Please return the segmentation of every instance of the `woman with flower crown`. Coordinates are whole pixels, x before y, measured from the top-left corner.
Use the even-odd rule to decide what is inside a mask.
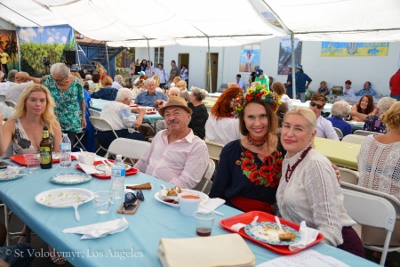
[[[317,122],[315,114],[309,108],[297,107],[286,113],[283,121],[280,139],[284,148],[287,152],[283,161],[282,168],[282,174],[276,195],[277,202],[280,214],[285,219],[298,224],[305,220],[307,226],[319,230],[324,236],[323,242],[359,256],[364,257],[365,255],[364,249],[361,241],[357,234],[351,226],[357,223],[348,216],[343,204],[343,194],[339,184],[337,183],[334,171],[329,160],[313,148],[313,142],[317,132],[316,128]]]
[[[277,126],[277,117],[275,113],[278,107],[281,103],[275,94],[269,92],[260,86],[248,88],[244,95],[240,95],[232,101],[232,106],[237,117],[239,117],[239,128],[244,137],[238,140],[232,141],[225,145],[221,152],[219,164],[216,175],[210,193],[210,197],[219,197],[226,200],[226,204],[243,211],[259,210],[270,213],[274,213],[271,205],[275,203],[275,194],[281,175],[283,152],[283,148],[278,145],[278,139],[276,134]]]

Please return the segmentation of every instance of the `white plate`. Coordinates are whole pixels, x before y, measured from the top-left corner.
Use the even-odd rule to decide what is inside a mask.
[[[209,197],[208,195],[200,191],[195,190],[183,189],[181,190],[184,192],[192,192],[196,194],[200,195],[201,199],[201,203],[204,203],[208,201]],[[159,191],[154,195],[155,199],[169,206],[175,207],[179,207],[179,203],[175,204],[176,203],[170,203],[165,201],[161,199],[159,195]]]
[[[100,164],[95,166],[96,170],[103,172],[106,172],[106,165],[103,163],[104,164]],[[128,164],[125,164],[125,170],[127,171],[131,169],[133,167]],[[111,165],[107,165],[111,168],[113,167]]]
[[[68,173],[62,173],[55,175],[50,178],[50,180],[52,183],[68,185],[73,184],[78,184],[87,182],[91,180],[92,178],[91,176],[81,172],[72,172]]]
[[[24,176],[25,175],[21,170],[19,174],[10,174],[12,175],[6,174],[7,169],[2,169],[4,170],[0,170],[0,182],[12,180],[20,178]]]
[[[90,201],[93,199],[93,193],[92,191],[80,188],[60,188],[58,189],[54,189],[45,191],[40,193],[35,197],[35,201],[40,204],[50,207],[57,208],[63,208],[72,207],[72,204],[79,203],[79,205]]]

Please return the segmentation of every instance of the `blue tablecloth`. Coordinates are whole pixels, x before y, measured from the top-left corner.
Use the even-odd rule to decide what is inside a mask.
[[[73,208],[63,208],[57,209],[44,206],[33,201],[36,195],[46,190],[64,187],[75,187],[84,188],[94,191],[105,190],[109,188],[110,180],[104,180],[93,178],[90,182],[73,186],[66,186],[53,184],[49,181],[50,177],[63,171],[77,171],[74,167],[76,160],[69,169],[62,170],[59,164],[55,164],[52,169],[41,170],[36,174],[27,175],[22,178],[0,183],[0,199],[22,220],[47,243],[55,248],[65,256],[72,265],[88,267],[93,266],[161,266],[157,252],[158,245],[160,238],[187,238],[196,237],[194,222],[193,218],[181,216],[178,208],[171,207],[157,201],[154,196],[163,181],[141,173],[126,178],[126,184],[150,182],[155,186],[153,190],[143,190],[145,198],[135,215],[124,215],[129,224],[129,228],[123,232],[93,240],[80,240],[81,235],[61,233],[63,229],[112,220],[123,217],[116,211],[122,200],[116,201],[110,214],[104,215],[97,214],[91,202],[79,206],[80,222],[76,221]],[[311,247],[322,254],[329,255],[342,261],[351,266],[378,266],[373,263],[333,247],[321,243]],[[280,256],[246,239],[246,242],[256,257],[256,265]],[[240,211],[227,206],[223,206],[216,209],[226,216],[217,216],[212,235],[219,235],[229,233],[218,224],[220,220],[240,213]]]
[[[105,105],[109,102],[108,100],[100,99],[96,99],[92,98],[92,104],[90,108],[98,111],[101,111]],[[144,116],[143,121],[148,122],[146,123],[154,124],[158,121],[160,120],[164,120],[164,118],[157,112],[156,114],[146,115]]]

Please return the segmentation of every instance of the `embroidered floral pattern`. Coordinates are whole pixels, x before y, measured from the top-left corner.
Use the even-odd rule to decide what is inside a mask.
[[[236,165],[240,166],[242,170],[244,175],[249,178],[249,180],[257,185],[262,185],[266,187],[274,187],[278,186],[280,179],[282,175],[282,162],[283,158],[281,153],[277,151],[274,152],[269,156],[264,159],[264,161],[260,167],[255,163],[255,159],[254,154],[247,150],[243,152],[242,151],[240,160],[236,160]]]

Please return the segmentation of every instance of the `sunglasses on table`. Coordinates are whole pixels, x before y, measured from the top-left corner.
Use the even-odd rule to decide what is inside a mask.
[[[323,109],[324,106],[311,101],[310,104],[312,107],[317,107],[319,109]]]
[[[132,193],[134,192],[129,192],[125,194],[124,208],[126,209],[130,206],[134,206],[138,200],[143,201],[145,200],[144,196],[141,190],[137,190],[136,194]]]

